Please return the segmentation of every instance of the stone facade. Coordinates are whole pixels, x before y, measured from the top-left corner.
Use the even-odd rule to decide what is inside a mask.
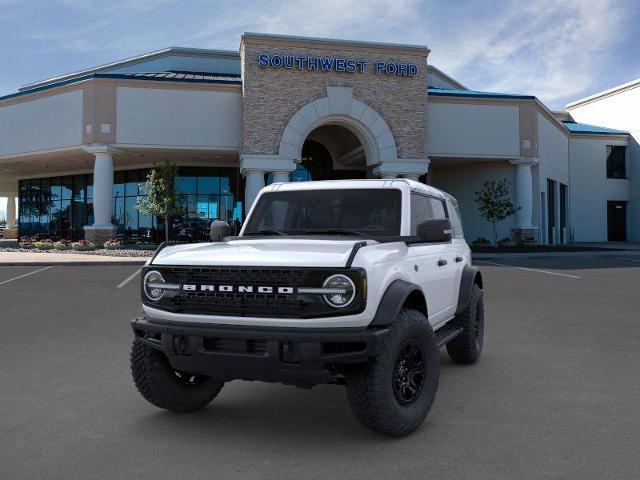
[[[243,106],[241,152],[245,154],[277,155],[282,134],[291,117],[307,103],[327,96],[327,86],[349,87],[353,89],[353,97],[361,101],[379,113],[388,124],[396,142],[398,158],[415,159],[426,159],[427,58],[429,50],[425,47],[383,45],[252,35],[243,36],[240,50],[242,66],[243,86]],[[259,66],[258,57],[262,54],[268,54],[355,59],[361,59],[368,63],[363,73],[351,73],[331,71],[313,71],[294,68],[264,68]],[[417,73],[413,76],[395,76],[384,73],[375,74],[375,63],[381,61],[417,65]]]
[[[18,237],[18,229],[16,228],[6,228],[8,229],[0,230],[0,238],[7,239],[17,239]]]
[[[109,240],[115,238],[116,232],[116,227],[106,228],[97,228],[90,226],[84,226],[84,239],[95,244],[96,246],[101,247]]]

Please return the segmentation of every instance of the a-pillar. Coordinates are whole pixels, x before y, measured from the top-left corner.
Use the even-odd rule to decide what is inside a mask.
[[[106,145],[84,147],[86,152],[94,155],[93,188],[93,203],[94,223],[84,227],[85,233],[85,239],[101,246],[108,240],[114,237],[116,229],[112,223],[113,209],[113,182],[114,178],[113,163],[113,157],[115,150],[111,147]]]
[[[532,167],[538,164],[538,160],[534,157],[521,157],[521,158],[510,160],[510,163],[515,166],[516,170],[515,191],[516,205],[516,225],[513,229],[513,236],[518,240],[524,240],[537,239],[537,233],[538,227],[533,225],[532,221],[533,213],[533,178]]]

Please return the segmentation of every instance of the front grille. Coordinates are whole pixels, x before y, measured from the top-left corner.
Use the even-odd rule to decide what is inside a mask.
[[[312,281],[313,274],[307,270],[295,269],[247,268],[222,268],[200,267],[173,267],[166,269],[162,269],[162,274],[172,279],[164,278],[168,282],[196,284],[201,283],[236,285],[249,283],[270,286],[286,285],[295,286],[305,286]]]
[[[179,284],[229,286],[250,285],[256,287],[292,287],[296,292],[299,287],[321,287],[326,277],[339,272],[349,275],[357,287],[359,292],[353,304],[341,311],[337,311],[326,305],[320,295],[308,294],[254,293],[207,291],[186,291],[182,289],[176,293],[167,295],[158,302],[150,302],[143,296],[144,301],[151,306],[177,312],[216,315],[298,318],[306,318],[324,315],[328,316],[350,314],[363,309],[364,303],[360,286],[363,285],[364,272],[359,269],[278,268],[240,267],[154,267],[147,268],[160,271],[167,283]]]

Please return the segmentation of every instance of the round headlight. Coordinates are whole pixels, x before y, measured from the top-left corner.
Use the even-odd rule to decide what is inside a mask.
[[[351,304],[355,298],[356,294],[356,289],[354,283],[348,276],[341,274],[336,274],[327,278],[323,284],[323,288],[328,289],[335,289],[335,293],[328,293],[323,295],[325,302],[330,306],[334,308],[343,308]]]
[[[161,288],[165,281],[161,274],[157,271],[154,270],[147,272],[143,280],[143,287],[145,295],[152,301],[157,301],[161,299],[165,293],[165,289]]]

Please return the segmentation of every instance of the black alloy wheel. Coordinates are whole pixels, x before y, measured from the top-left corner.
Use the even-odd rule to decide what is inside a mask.
[[[419,396],[423,386],[425,377],[425,364],[421,350],[414,341],[408,340],[400,349],[393,374],[393,389],[395,397],[399,404],[405,406],[410,404],[416,400]]]

